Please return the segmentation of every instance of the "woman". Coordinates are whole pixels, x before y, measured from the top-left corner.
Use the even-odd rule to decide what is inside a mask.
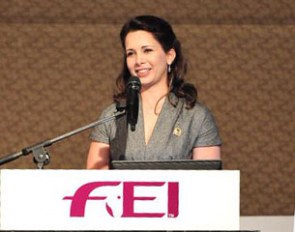
[[[112,115],[116,110],[116,103],[126,98],[126,85],[131,76],[136,76],[140,79],[141,85],[138,121],[135,131],[131,131],[129,126],[126,130],[126,120],[118,120],[95,127],[89,136],[92,140],[88,154],[87,169],[109,169],[110,160],[115,159],[138,160],[169,160],[192,159],[220,159],[220,147],[221,143],[214,120],[209,110],[196,101],[197,91],[194,86],[184,82],[187,65],[182,55],[181,46],[168,22],[160,18],[153,16],[144,15],[133,18],[123,25],[120,35],[122,46],[124,50],[124,59],[122,71],[117,80],[118,93],[114,95],[114,103],[102,113],[101,118]]]

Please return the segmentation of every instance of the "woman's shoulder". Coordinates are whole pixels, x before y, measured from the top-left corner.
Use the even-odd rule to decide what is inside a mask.
[[[189,109],[184,106],[182,112],[182,116],[187,122],[200,123],[206,121],[214,122],[215,121],[214,116],[210,109],[204,104],[200,102],[196,102],[194,106],[193,107]]]
[[[103,109],[101,113],[101,117],[104,117],[112,115],[117,111],[116,104],[114,103],[112,103],[110,104]]]
[[[209,113],[209,114],[211,113],[208,107],[204,104],[198,101],[194,104],[194,106],[190,108],[188,108],[185,103],[186,102],[183,102],[185,111],[186,112],[189,114],[198,114],[205,115]]]
[[[183,114],[188,116],[197,115],[201,116],[202,115],[204,116],[209,113],[210,115],[210,111],[208,107],[204,104],[199,101],[196,101],[194,105],[192,107],[188,107],[187,103],[186,105],[186,101],[184,98],[180,98],[175,95],[176,94],[170,93],[169,98],[169,100],[172,106],[173,106],[177,109],[178,108],[182,113]]]

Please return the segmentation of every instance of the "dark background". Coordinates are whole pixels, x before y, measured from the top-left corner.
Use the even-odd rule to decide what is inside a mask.
[[[187,78],[198,87],[200,101],[208,106],[216,117],[223,141],[222,154],[224,169],[239,169],[241,173],[241,215],[294,215],[294,183],[295,75],[295,2],[291,0],[209,0],[183,0],[179,1],[163,0],[41,0],[0,0],[0,156],[5,155],[46,139],[50,139],[87,124],[96,120],[103,108],[111,102],[115,79],[121,67],[122,53],[119,40],[119,33],[121,26],[129,17],[141,14],[153,14],[166,18],[173,26],[182,44],[184,52],[189,61],[189,72]],[[51,163],[45,168],[56,169],[84,169],[89,142],[88,138],[89,130],[63,141],[55,144],[48,149],[51,155]],[[12,169],[36,169],[30,154],[0,167]]]

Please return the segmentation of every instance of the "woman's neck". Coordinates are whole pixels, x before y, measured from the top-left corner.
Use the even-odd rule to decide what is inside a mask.
[[[151,102],[155,102],[159,101],[160,98],[163,98],[163,96],[166,96],[169,91],[169,90],[168,86],[162,86],[164,87],[153,88],[153,87],[144,89],[146,88],[143,87],[141,93],[142,102],[143,101]]]
[[[168,90],[168,86],[167,88],[155,89],[144,89],[141,93],[141,97],[143,106],[147,111],[148,107],[150,110],[148,111],[152,111],[151,110],[157,115],[159,114],[161,110],[164,103],[165,98],[167,95],[169,91]]]

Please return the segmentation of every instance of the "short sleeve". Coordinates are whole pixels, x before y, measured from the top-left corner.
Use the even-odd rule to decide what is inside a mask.
[[[218,146],[222,144],[219,134],[217,126],[214,118],[210,111],[207,108],[204,113],[204,117],[202,122],[201,125],[199,134],[195,142],[194,147],[211,146]]]
[[[109,144],[112,137],[115,124],[114,121],[109,122],[105,123],[95,126],[91,131],[89,137],[90,140],[100,142]],[[116,106],[112,105],[108,107],[100,114],[99,120],[111,116],[115,111],[115,107]]]

